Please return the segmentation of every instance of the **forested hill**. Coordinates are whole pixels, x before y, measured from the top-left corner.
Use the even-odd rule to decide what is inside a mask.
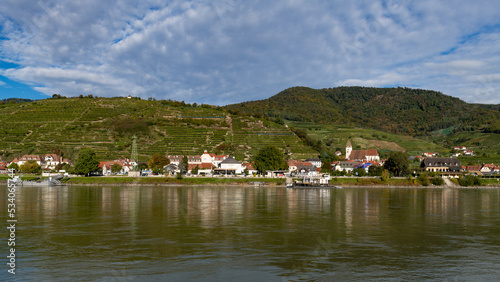
[[[467,130],[483,130],[491,132],[499,131],[500,112],[495,110],[495,106],[469,104],[459,99],[434,91],[404,88],[341,87],[325,89],[313,89],[305,87],[294,87],[285,90],[276,95],[264,100],[246,102],[225,106],[232,112],[280,118],[296,121],[307,121],[328,124],[345,124],[372,128],[395,133],[413,135],[425,135],[433,131],[449,128],[456,131]]]

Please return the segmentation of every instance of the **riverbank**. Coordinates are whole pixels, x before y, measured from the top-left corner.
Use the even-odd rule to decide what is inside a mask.
[[[184,186],[197,185],[210,186],[230,185],[233,186],[257,186],[261,185],[280,186],[285,186],[285,178],[250,178],[228,177],[186,177],[179,179],[172,177],[137,177],[117,176],[115,177],[77,177],[61,180],[65,185],[84,185],[115,186]],[[400,178],[390,178],[385,181],[379,178],[347,177],[334,177],[330,182],[330,186],[353,187],[370,187],[391,188],[400,187],[398,188],[439,187],[449,187],[447,186],[424,186],[414,179]],[[481,179],[483,185],[473,187],[492,188],[500,188],[500,181],[493,179]],[[0,185],[6,185],[8,177],[0,177]],[[453,188],[468,188],[460,186],[456,180],[452,180]],[[33,178],[33,176],[30,176],[22,179],[26,180]]]

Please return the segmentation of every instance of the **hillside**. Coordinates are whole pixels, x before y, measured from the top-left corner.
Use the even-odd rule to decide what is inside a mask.
[[[63,154],[66,158],[75,159],[80,148],[91,147],[102,161],[131,156],[132,136],[137,135],[139,161],[146,161],[155,153],[182,155],[201,154],[205,149],[213,153],[230,154],[241,160],[248,160],[264,146],[277,146],[294,159],[303,159],[344,150],[346,142],[350,139],[356,149],[377,148],[384,156],[393,151],[405,151],[412,155],[428,151],[448,153],[452,146],[463,145],[482,153],[480,161],[493,157],[500,159],[500,135],[494,122],[498,112],[486,105],[472,106],[454,98],[442,105],[429,106],[429,102],[423,102],[422,107],[429,109],[434,107],[444,109],[441,117],[433,110],[426,111],[430,120],[456,119],[462,121],[461,126],[446,124],[419,137],[388,132],[387,128],[400,128],[407,123],[402,122],[412,111],[399,110],[400,114],[369,112],[369,108],[361,103],[346,110],[333,94],[338,89],[314,90],[307,88],[291,88],[267,100],[245,103],[223,107],[162,100],[143,100],[136,98],[98,98],[90,97],[68,98],[59,97],[34,101],[19,101],[0,104],[0,160],[11,160],[24,154],[39,154],[54,153]],[[470,111],[451,118],[443,112],[453,113],[454,109],[449,109],[454,102],[459,107],[471,107]],[[414,114],[419,127],[433,129],[421,115]],[[366,99],[375,109],[383,107],[370,100],[367,88],[359,88],[366,92]],[[491,124],[471,116],[470,112],[477,112],[478,117],[488,117]],[[399,100],[391,95],[382,94],[375,101],[387,99]],[[424,97],[435,95],[437,100],[451,98],[435,92]],[[296,135],[297,129],[306,134],[306,138],[301,134]],[[373,120],[379,120],[376,125],[368,116],[373,116]]]
[[[305,145],[286,127],[264,119],[230,114],[218,107],[206,105],[189,105],[182,102],[145,100],[121,98],[72,98],[48,99],[22,103],[9,103],[0,105],[0,159],[10,159],[25,154],[63,153],[66,158],[75,158],[80,148],[85,147],[93,148],[101,159],[112,159],[131,156],[132,135],[137,135],[139,161],[147,161],[154,153],[191,155],[203,153],[204,150],[235,155],[239,160],[248,159],[263,146],[272,145],[289,151],[294,158],[304,158],[317,155],[315,151]]]
[[[341,87],[325,89],[314,89],[303,87],[294,87],[285,90],[270,98],[263,100],[235,104],[226,106],[231,112],[280,118],[292,121],[311,122],[325,124],[348,125],[376,129],[388,132],[413,136],[426,136],[437,130],[448,129],[455,132],[464,131],[497,129],[500,119],[500,113],[497,106],[469,104],[459,99],[438,92],[418,89],[398,88]]]

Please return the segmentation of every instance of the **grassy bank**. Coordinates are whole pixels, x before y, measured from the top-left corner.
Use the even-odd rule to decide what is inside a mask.
[[[399,179],[391,178],[385,181],[379,178],[363,178],[359,177],[353,178],[334,178],[329,182],[333,185],[348,186],[421,186],[420,183],[415,183],[407,179]]]
[[[42,177],[40,176],[42,175],[29,174],[23,174],[21,178],[23,180],[31,180]],[[3,174],[1,175],[0,176],[0,181],[5,181],[5,183],[8,179],[12,179],[11,178],[8,174]]]
[[[98,185],[113,184],[135,184],[139,185],[144,184],[155,184],[160,185],[167,184],[190,185],[234,185],[247,184],[257,182],[261,182],[274,185],[284,185],[285,179],[252,178],[204,178],[200,177],[192,178],[184,178],[180,179],[167,177],[143,177],[139,178],[129,177],[79,177],[77,178],[72,178],[65,181],[66,184],[78,185],[79,184],[94,184]]]
[[[167,185],[171,184],[178,185],[249,185],[258,182],[270,185],[285,185],[285,179],[281,178],[244,178],[230,177],[226,178],[210,177],[187,177],[180,179],[168,177],[140,177],[140,178],[121,176],[115,177],[76,177],[68,179],[62,179],[63,183],[70,185]],[[330,182],[331,185],[340,186],[382,186],[423,187],[416,179],[411,180],[404,178],[393,178],[383,181],[379,178],[345,177],[334,177]],[[482,186],[496,187],[500,187],[500,181],[496,179],[483,179],[481,181]],[[26,175],[21,178],[24,180],[30,180],[41,176],[37,175]],[[0,183],[6,183],[9,178],[7,175],[0,175]],[[451,181],[458,185],[458,180],[454,179]]]

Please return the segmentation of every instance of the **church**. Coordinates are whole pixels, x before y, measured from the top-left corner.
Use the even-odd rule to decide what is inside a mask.
[[[380,158],[377,150],[375,149],[361,150],[352,150],[352,146],[350,141],[349,139],[346,145],[346,160],[350,160],[362,162],[365,161],[375,161],[379,162]]]

